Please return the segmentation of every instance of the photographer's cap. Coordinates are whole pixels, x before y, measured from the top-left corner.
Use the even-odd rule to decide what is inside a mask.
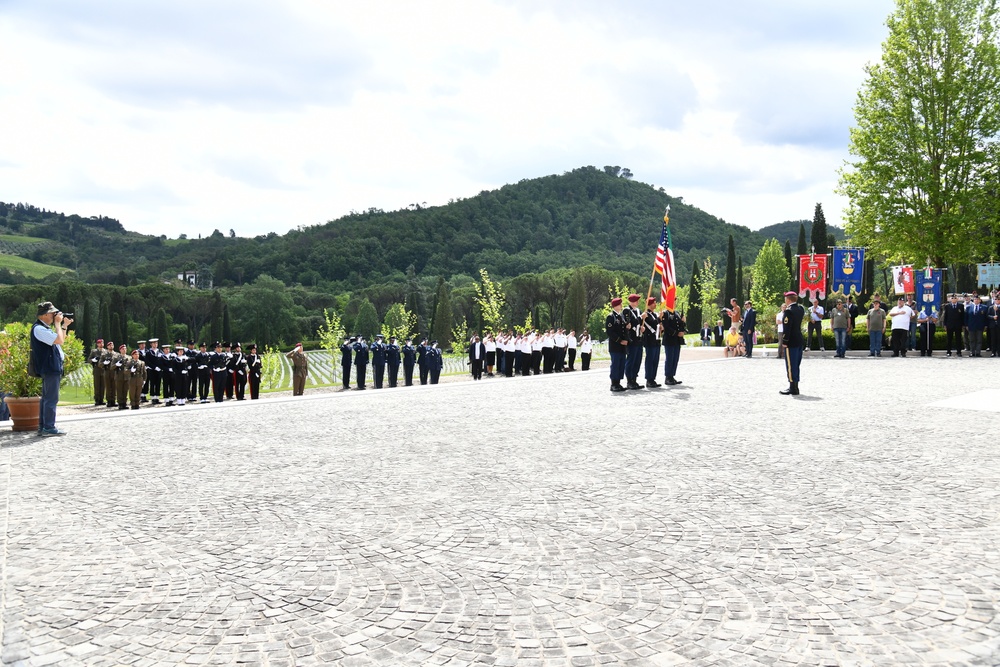
[[[38,304],[37,311],[37,316],[53,313],[59,312],[50,300],[42,303]]]

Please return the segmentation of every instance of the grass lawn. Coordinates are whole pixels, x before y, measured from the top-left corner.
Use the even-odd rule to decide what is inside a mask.
[[[21,257],[13,255],[4,255],[0,254],[0,268],[5,268],[13,272],[20,273],[29,278],[41,279],[55,273],[71,273],[73,270],[62,267],[44,264]]]

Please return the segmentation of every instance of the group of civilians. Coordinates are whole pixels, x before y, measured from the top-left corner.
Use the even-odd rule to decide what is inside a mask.
[[[941,308],[920,308],[912,296],[896,298],[894,304],[876,294],[872,298],[863,324],[869,339],[869,356],[881,358],[883,350],[891,351],[893,357],[905,357],[908,352],[918,351],[921,356],[933,356],[934,338],[938,326],[944,326],[946,331],[945,356],[962,355],[964,349],[971,357],[981,357],[984,349],[993,357],[1000,356],[1000,290],[994,290],[984,299],[977,294],[951,294]],[[826,351],[823,336],[824,320],[828,321],[834,338],[835,358],[845,358],[852,335],[856,335],[857,323],[861,310],[852,294],[845,299],[838,299],[828,313],[815,297],[807,311],[806,350]],[[757,333],[736,325],[740,310],[732,299],[733,306],[725,310],[735,323],[727,330],[719,319],[714,327],[704,326],[700,334],[702,345],[724,346],[725,356],[745,356],[749,336],[756,338]],[[783,313],[786,307],[783,303],[775,317],[776,332],[781,340]],[[778,356],[783,358],[784,350],[779,343]]]

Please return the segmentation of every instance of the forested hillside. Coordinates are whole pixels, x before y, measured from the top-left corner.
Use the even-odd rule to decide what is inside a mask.
[[[370,208],[323,224],[248,239],[216,230],[203,238],[171,238],[128,232],[117,219],[50,212],[29,204],[0,204],[0,282],[21,286],[0,291],[3,320],[26,317],[25,302],[55,295],[62,307],[88,314],[78,325],[82,337],[109,336],[117,340],[153,335],[169,338],[236,338],[268,343],[314,338],[326,307],[341,314],[345,327],[367,334],[376,332],[394,306],[415,315],[417,331],[447,337],[453,326],[479,328],[484,323],[475,298],[481,268],[504,286],[503,325],[522,325],[529,316],[537,327],[568,323],[581,328],[606,301],[611,283],[644,291],[648,280],[666,206],[671,205],[671,227],[681,285],[689,282],[693,264],[710,255],[724,276],[728,241],[732,236],[738,261],[749,267],[766,237],[721,220],[647,184],[633,181],[628,169],[583,167],[568,173],[526,180],[437,207],[414,206],[393,213]],[[33,278],[4,268],[3,255],[35,261]],[[197,271],[200,290],[183,286],[175,277],[183,271]],[[52,275],[38,280],[45,266],[52,266]],[[76,272],[66,277],[57,273],[68,268]]]

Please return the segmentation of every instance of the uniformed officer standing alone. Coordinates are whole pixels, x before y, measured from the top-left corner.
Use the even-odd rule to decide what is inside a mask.
[[[303,395],[308,373],[308,361],[306,355],[304,354],[301,341],[299,342],[292,351],[286,354],[287,358],[291,359],[293,368],[293,396]]]
[[[784,294],[786,307],[783,314],[782,326],[783,330],[782,335],[783,342],[786,348],[785,360],[786,372],[790,387],[779,392],[784,395],[799,395],[799,372],[804,346],[804,339],[801,328],[802,321],[806,311],[797,301],[797,294],[793,291],[789,291]]]

